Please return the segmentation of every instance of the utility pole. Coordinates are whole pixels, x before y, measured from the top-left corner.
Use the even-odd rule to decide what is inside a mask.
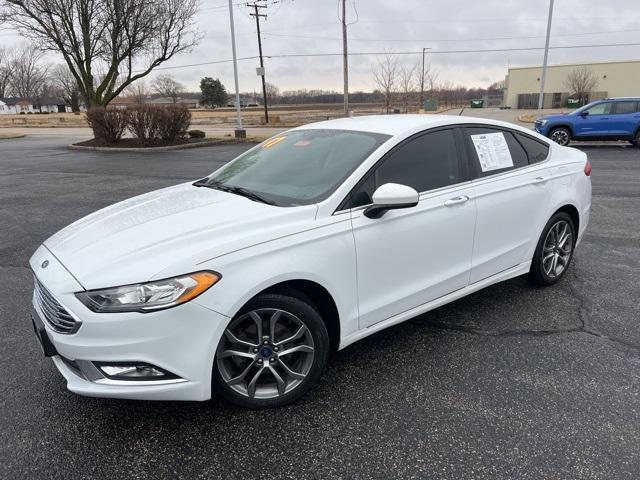
[[[260,63],[260,68],[257,70],[262,79],[262,84],[265,118],[265,123],[269,124],[268,112],[265,73],[261,41],[260,24],[260,18],[267,18],[267,14],[260,14],[259,9],[267,8],[267,5],[256,3],[262,0],[257,0],[252,4],[247,4],[247,6],[254,9],[254,12],[249,15],[255,17],[256,23],[258,42]]]
[[[430,48],[424,47],[422,49],[422,67],[420,81],[420,109],[424,108],[424,91],[425,71],[425,56],[426,50],[430,50]]]
[[[237,59],[235,37],[235,32],[233,14],[233,7],[232,0],[229,0],[229,8],[230,26],[232,45],[232,50],[234,73],[236,104],[237,126],[235,133],[235,138],[246,138],[246,131],[243,129],[240,105],[239,84],[238,78]]]
[[[347,35],[346,10],[346,0],[342,0],[342,25],[343,47],[343,66],[344,88],[344,114],[346,118],[349,114],[349,110],[348,69],[348,58]]]
[[[541,78],[541,84],[539,97],[538,104],[538,111],[541,111],[543,107],[544,93],[546,75],[547,67],[548,53],[550,38],[554,0],[550,0],[549,8],[548,21],[546,33],[546,37],[544,54]]]

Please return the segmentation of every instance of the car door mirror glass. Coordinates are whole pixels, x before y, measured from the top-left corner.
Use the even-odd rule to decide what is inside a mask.
[[[589,114],[589,112],[587,111],[582,111],[584,112],[580,112],[580,115],[584,117],[588,116]]]
[[[416,206],[419,200],[419,194],[414,188],[404,185],[393,183],[386,183],[377,188],[373,194],[373,204],[365,209],[364,215],[370,218],[379,218],[387,211],[393,209],[408,208]]]

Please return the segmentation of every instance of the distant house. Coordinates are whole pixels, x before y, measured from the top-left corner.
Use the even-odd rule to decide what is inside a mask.
[[[176,104],[185,106],[192,109],[199,108],[199,102],[197,99],[189,98],[182,98],[178,97],[174,102],[174,99],[169,97],[160,97],[149,100],[147,103],[152,105],[165,106],[170,106]]]
[[[244,108],[245,107],[256,107],[261,105],[259,100],[255,97],[250,96],[246,96],[240,95],[240,106]],[[229,102],[227,104],[228,107],[235,107],[236,102],[235,100],[235,96],[230,96]]]
[[[33,106],[32,102],[24,99],[13,97],[7,97],[5,98],[0,98],[0,114],[13,114],[28,113],[32,113],[36,111]]]
[[[46,97],[39,99],[36,106],[34,106],[34,110],[43,112],[52,113],[64,113],[72,111],[71,106],[61,98],[55,97]]]
[[[71,107],[63,99],[52,97],[45,97],[36,102],[30,100],[13,97],[8,98],[0,98],[0,114],[10,114],[45,113],[60,113],[71,112]]]
[[[108,107],[119,109],[123,109],[128,107],[132,107],[141,104],[141,99],[137,96],[124,96],[122,97],[118,97],[110,101]],[[142,100],[147,103],[143,98]]]

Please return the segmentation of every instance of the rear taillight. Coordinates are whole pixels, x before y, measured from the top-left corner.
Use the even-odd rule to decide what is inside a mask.
[[[592,168],[590,163],[589,160],[587,160],[584,169],[584,173],[586,176],[590,176]]]

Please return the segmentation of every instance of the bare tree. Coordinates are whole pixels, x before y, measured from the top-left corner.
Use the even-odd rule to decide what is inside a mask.
[[[375,84],[382,94],[384,99],[384,103],[386,111],[388,114],[391,103],[397,82],[398,61],[396,56],[391,53],[385,53],[382,59],[378,59],[378,63],[372,69]]]
[[[598,80],[595,74],[586,66],[582,65],[575,68],[567,75],[565,82],[565,87],[569,89],[570,93],[581,101],[586,103],[589,95],[598,84]]]
[[[179,96],[184,90],[183,85],[176,81],[169,75],[161,75],[156,77],[151,86],[152,90],[157,94],[171,99],[173,104],[177,103]]]
[[[106,105],[133,82],[148,75],[153,69],[182,52],[188,51],[202,38],[193,26],[199,0],[0,0],[2,20],[14,25],[23,36],[36,40],[43,48],[59,52],[76,80],[88,106]]]
[[[66,65],[62,64],[57,64],[51,72],[51,77],[55,85],[58,89],[61,97],[70,105],[73,112],[78,112],[80,109],[80,90],[75,78]]]
[[[0,47],[0,97],[6,97],[10,95],[10,90],[11,70],[10,63],[11,59],[8,50],[4,47]]]
[[[266,84],[267,104],[269,105],[273,105],[275,101],[280,95],[280,89],[275,85],[271,83],[267,82]]]
[[[398,78],[399,82],[400,95],[404,113],[407,113],[409,109],[409,105],[414,97],[415,91],[414,86],[415,66],[409,67],[402,65],[399,70]]]
[[[125,94],[130,97],[134,98],[137,104],[141,105],[145,103],[150,93],[150,91],[144,79],[139,79],[125,89]]]
[[[24,43],[13,51],[9,64],[11,72],[10,81],[10,88],[12,95],[30,100],[37,104],[39,99],[44,94],[43,90],[47,88],[47,76],[49,67],[42,62],[43,52],[34,45],[28,43]]]

